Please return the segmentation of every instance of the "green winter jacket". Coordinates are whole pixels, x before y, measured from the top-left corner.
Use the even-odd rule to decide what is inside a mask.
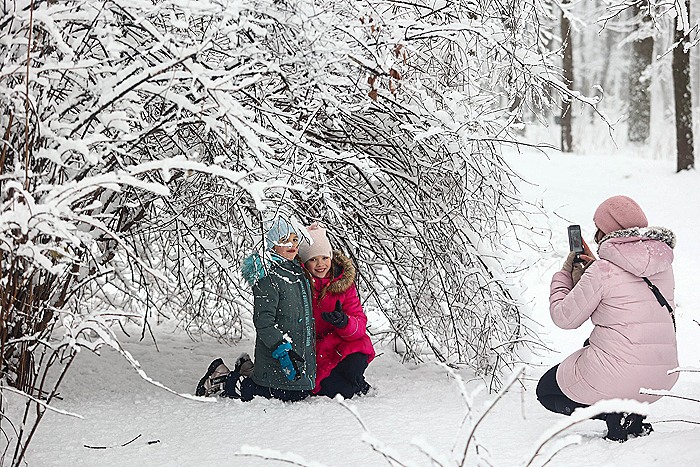
[[[315,330],[313,318],[310,285],[298,260],[289,261],[274,253],[266,254],[264,260],[256,253],[245,259],[243,266],[243,276],[253,288],[254,302],[253,322],[256,329],[255,358],[253,381],[260,386],[289,390],[312,390],[315,386],[316,373]],[[292,343],[292,349],[304,359],[304,363],[298,363],[301,378],[293,381],[287,380],[278,361],[271,354],[283,340]]]

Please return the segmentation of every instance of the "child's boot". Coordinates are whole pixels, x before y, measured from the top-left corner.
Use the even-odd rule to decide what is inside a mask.
[[[204,376],[200,380],[195,391],[197,396],[209,396],[214,395],[222,390],[226,377],[230,371],[221,358],[218,358],[211,362]]]
[[[241,376],[246,377],[251,376],[254,369],[254,365],[248,353],[242,353],[235,362],[234,369],[238,371]]]

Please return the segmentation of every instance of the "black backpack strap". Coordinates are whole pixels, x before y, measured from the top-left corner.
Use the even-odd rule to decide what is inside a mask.
[[[667,308],[672,320],[674,328],[674,332],[676,329],[676,325],[674,311],[663,295],[660,291],[647,277],[643,277],[643,279],[651,290],[655,296],[660,305]]]

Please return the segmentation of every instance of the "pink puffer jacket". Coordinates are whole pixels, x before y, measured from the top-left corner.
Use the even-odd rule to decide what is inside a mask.
[[[550,296],[550,313],[555,325],[565,329],[577,328],[589,318],[595,326],[590,338],[590,344],[571,355],[560,364],[556,376],[562,392],[572,400],[589,405],[604,399],[625,398],[648,402],[655,402],[660,397],[638,394],[641,388],[670,390],[678,379],[678,373],[668,375],[668,371],[678,366],[676,335],[668,309],[661,306],[642,278],[647,277],[661,292],[672,307],[674,307],[674,279],[672,266],[675,235],[668,229],[657,227],[635,228],[613,232],[602,240],[599,250],[600,259],[590,265],[574,288],[570,273],[563,271],[556,272],[552,278]]]
[[[316,353],[317,363],[316,386],[313,392],[318,393],[321,388],[321,382],[327,377],[343,358],[353,353],[362,353],[367,355],[368,363],[374,359],[375,353],[372,342],[366,331],[367,318],[361,305],[355,284],[356,270],[351,260],[339,251],[334,251],[332,262],[332,277],[323,279],[313,278],[312,286],[313,304],[313,310],[316,326]],[[341,302],[342,309],[348,315],[348,323],[346,327],[339,329],[323,320],[322,313],[334,311],[337,301]],[[321,290],[328,285],[326,296],[320,297]]]

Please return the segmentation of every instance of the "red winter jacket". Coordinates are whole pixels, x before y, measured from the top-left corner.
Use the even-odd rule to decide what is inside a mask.
[[[338,251],[334,251],[331,270],[331,277],[320,279],[313,277],[312,286],[313,308],[316,330],[317,375],[314,393],[319,391],[322,380],[329,376],[331,372],[345,356],[358,352],[368,355],[368,364],[376,355],[371,341],[366,331],[367,318],[360,302],[355,284],[356,270],[351,260]],[[343,310],[348,316],[348,323],[346,327],[340,329],[324,321],[320,315],[324,312],[333,312],[339,299]],[[329,283],[325,296],[319,300],[321,291]]]

